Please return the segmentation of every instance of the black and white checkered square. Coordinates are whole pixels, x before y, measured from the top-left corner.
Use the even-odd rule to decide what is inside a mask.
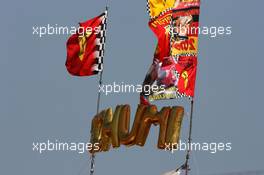
[[[100,32],[97,34],[96,43],[96,48],[95,52],[96,58],[95,64],[93,66],[93,71],[96,73],[101,72],[103,69],[103,61],[105,46],[106,38],[107,20],[107,9],[102,15],[102,21],[99,27],[100,28]]]
[[[147,0],[147,12],[150,18],[151,18],[151,12],[150,7],[149,0]]]

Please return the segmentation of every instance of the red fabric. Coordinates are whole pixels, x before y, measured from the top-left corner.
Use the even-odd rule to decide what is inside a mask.
[[[78,76],[88,76],[96,74],[97,73],[92,70],[92,68],[95,63],[96,56],[95,53],[96,45],[95,41],[96,41],[97,30],[94,28],[99,27],[102,22],[102,18],[105,16],[101,15],[82,23],[80,23],[80,27],[83,27],[84,31],[89,27],[89,30],[91,27],[91,33],[87,38],[85,35],[86,41],[86,46],[84,49],[83,57],[82,59],[79,57],[80,51],[79,35],[80,36],[84,35],[82,34],[82,30],[71,36],[70,37],[67,42],[66,47],[67,45],[67,57],[66,64],[65,64],[68,71],[71,75]]]
[[[195,87],[196,74],[197,66],[197,57],[193,56],[180,56],[178,63],[176,66],[176,70],[178,71],[180,75],[178,85],[178,89],[179,93],[184,94],[185,94],[188,96],[194,97]],[[187,77],[185,76],[187,75]],[[187,74],[186,73],[187,71]]]

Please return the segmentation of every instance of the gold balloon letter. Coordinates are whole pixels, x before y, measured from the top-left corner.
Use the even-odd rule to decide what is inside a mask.
[[[112,145],[113,148],[118,148],[122,144],[127,146],[131,146],[135,145],[144,146],[152,124],[159,125],[160,129],[159,131],[158,146],[159,149],[164,149],[166,144],[173,144],[178,143],[180,135],[182,119],[183,119],[184,109],[183,107],[163,107],[159,113],[157,107],[153,105],[149,106],[143,105],[138,105],[137,111],[135,117],[133,125],[130,131],[130,109],[129,105],[118,105],[115,110],[114,116],[111,108],[103,111],[94,117],[92,121],[91,134],[91,144],[99,143],[100,150],[93,150],[90,152],[95,152],[108,151]]]

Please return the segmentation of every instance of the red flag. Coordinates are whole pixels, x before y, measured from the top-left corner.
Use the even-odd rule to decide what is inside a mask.
[[[107,11],[98,16],[85,22],[81,23],[79,28],[77,32],[70,37],[67,42],[67,54],[66,67],[68,71],[71,75],[78,76],[88,76],[96,74],[101,71],[102,71],[104,51],[106,26],[107,12]]]
[[[141,104],[149,104],[149,101],[186,97],[193,98],[194,96],[197,63],[198,45],[198,33],[200,6],[200,0],[188,0],[190,1],[176,3],[174,7],[163,12],[156,17],[151,19],[149,23],[150,28],[155,34],[158,40],[157,47],[154,56],[154,60],[147,74],[143,83],[143,86],[150,85],[156,85],[160,87],[157,91],[147,92],[142,92],[140,98]]]

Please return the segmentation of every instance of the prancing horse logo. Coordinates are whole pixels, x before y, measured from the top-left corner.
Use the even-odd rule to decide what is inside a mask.
[[[187,71],[183,71],[182,75],[181,76],[184,80],[184,89],[186,89],[188,85],[188,77],[189,79],[188,72]]]
[[[80,49],[78,56],[79,54],[79,58],[82,62],[84,55],[84,54],[86,47],[87,42],[86,42],[88,37],[93,33],[91,31],[87,31],[84,35],[78,37],[79,41],[79,45]]]

